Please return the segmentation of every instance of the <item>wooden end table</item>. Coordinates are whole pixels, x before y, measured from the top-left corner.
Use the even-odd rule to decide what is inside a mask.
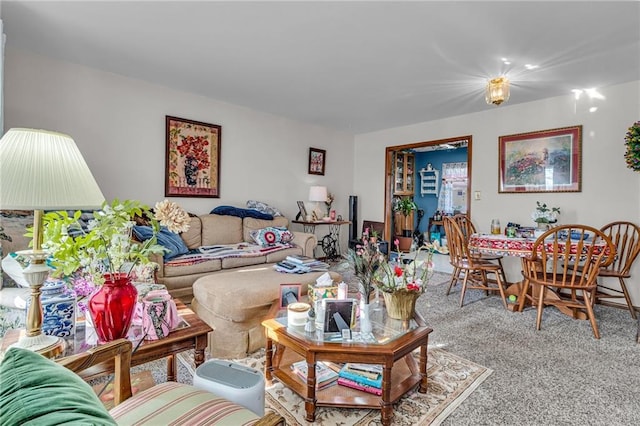
[[[265,376],[266,381],[269,386],[275,377],[305,400],[306,420],[311,422],[315,421],[315,409],[319,406],[380,409],[382,425],[390,425],[393,417],[393,404],[405,394],[417,386],[420,393],[427,393],[427,375],[426,371],[428,338],[433,329],[427,327],[422,317],[417,313],[414,319],[406,322],[387,318],[384,306],[378,311],[372,311],[371,318],[373,325],[372,339],[358,339],[359,331],[357,324],[353,331],[354,337],[351,341],[343,341],[334,334],[319,332],[305,333],[304,327],[287,326],[286,310],[280,310],[277,299],[272,306],[268,316],[262,323],[266,333],[266,353]],[[358,363],[379,364],[383,366],[382,381],[382,395],[378,396],[336,384],[327,388],[317,391],[315,387],[315,366],[318,361],[329,361],[335,363],[353,362]],[[309,372],[306,383],[300,380],[291,369],[291,364],[302,359],[306,360]],[[420,348],[419,364],[411,353]]]
[[[167,381],[176,381],[177,375],[177,363],[176,354],[190,349],[194,349],[194,361],[196,367],[203,363],[205,358],[204,354],[207,344],[208,333],[214,331],[180,300],[174,299],[180,316],[183,321],[178,329],[172,331],[166,338],[155,340],[144,340],[132,355],[131,366],[135,366],[167,357]],[[80,327],[75,335],[65,340],[67,344],[65,351],[60,357],[65,357],[81,353],[94,346],[85,342],[84,327]],[[114,371],[113,363],[104,363],[83,371],[80,376],[84,379],[88,380],[110,374]],[[0,352],[4,352],[10,345],[18,341],[20,334],[23,330],[8,330],[1,342]],[[134,350],[140,341],[133,340]]]

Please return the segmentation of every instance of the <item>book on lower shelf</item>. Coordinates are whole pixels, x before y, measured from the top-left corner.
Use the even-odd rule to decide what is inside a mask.
[[[321,390],[337,383],[338,377],[338,373],[324,363],[322,362],[316,362],[316,389]],[[295,362],[291,366],[292,370],[300,379],[306,383],[307,379],[308,366],[305,360]]]
[[[380,389],[382,386],[382,373],[375,373],[375,370],[369,371],[362,371],[362,366],[360,370],[355,370],[351,367],[350,363],[346,363],[340,370],[338,374],[340,378],[344,378],[355,382],[359,384],[374,387]]]
[[[366,384],[361,384],[357,382],[343,377],[339,377],[337,383],[339,385],[362,391],[380,396],[382,392],[381,388],[377,388],[372,386],[364,385]]]

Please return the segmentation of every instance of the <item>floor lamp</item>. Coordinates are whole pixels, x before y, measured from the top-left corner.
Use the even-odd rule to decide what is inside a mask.
[[[34,210],[33,249],[18,252],[31,260],[24,272],[25,277],[30,286],[31,291],[26,323],[26,331],[14,345],[50,356],[60,353],[64,347],[64,342],[60,337],[46,335],[41,332],[42,318],[42,307],[40,301],[41,288],[50,271],[45,262],[48,255],[42,249],[42,220],[44,210],[91,209],[99,208],[105,199],[81,154],[72,138],[63,134],[42,130],[16,128],[8,131],[0,140],[0,210]]]

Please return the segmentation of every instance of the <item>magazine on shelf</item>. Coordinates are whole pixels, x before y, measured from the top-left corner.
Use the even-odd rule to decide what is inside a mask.
[[[338,373],[324,363],[322,362],[316,362],[316,389],[323,389],[336,383],[338,379]],[[291,368],[296,375],[306,383],[307,378],[308,366],[306,360],[302,360],[296,362],[291,365]]]
[[[348,379],[354,381],[359,384],[364,385],[371,386],[377,388],[382,388],[382,376],[383,375],[379,374],[377,379],[372,379],[363,375],[359,374],[353,372],[348,369],[348,364],[345,364],[342,368],[339,373],[339,377]]]
[[[375,364],[353,363],[347,363],[347,367],[351,370],[367,372],[377,374],[382,374],[383,368],[381,364]]]
[[[346,367],[346,371],[366,377],[370,379],[375,380],[379,377],[381,373],[377,373],[373,372],[365,371],[354,369],[350,367]]]

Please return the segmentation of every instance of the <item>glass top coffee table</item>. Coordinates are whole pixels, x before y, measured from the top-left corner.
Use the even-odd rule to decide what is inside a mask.
[[[279,308],[279,300],[275,300],[267,317],[262,323],[266,331],[266,351],[265,378],[269,386],[275,377],[305,400],[306,420],[311,422],[315,420],[316,406],[380,409],[382,425],[390,425],[393,417],[393,404],[405,394],[417,386],[420,393],[427,393],[427,376],[426,372],[428,339],[432,329],[426,326],[424,319],[417,313],[409,322],[388,318],[384,306],[370,311],[372,333],[360,333],[358,322],[353,329],[351,338],[342,338],[341,333],[305,332],[304,326],[291,326],[287,324],[287,311]],[[355,363],[378,364],[382,366],[382,394],[379,396],[336,384],[316,391],[315,365],[320,361],[339,363]],[[292,371],[291,364],[302,359],[306,360],[308,375],[306,384]],[[419,363],[410,353],[420,348]]]

